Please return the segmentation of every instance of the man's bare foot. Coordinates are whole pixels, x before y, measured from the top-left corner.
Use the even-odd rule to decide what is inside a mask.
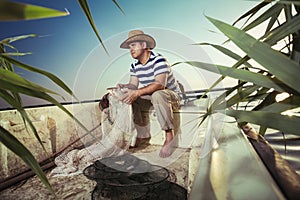
[[[166,134],[166,136],[165,141],[161,150],[160,151],[159,156],[163,158],[169,157],[173,152],[174,148],[173,150],[173,130],[169,129],[171,130],[167,130],[165,134]]]
[[[174,148],[173,150],[173,144],[172,146],[173,142],[171,141],[167,141],[167,139],[164,143],[164,144],[161,150],[160,151],[159,156],[163,158],[169,157],[173,152]]]

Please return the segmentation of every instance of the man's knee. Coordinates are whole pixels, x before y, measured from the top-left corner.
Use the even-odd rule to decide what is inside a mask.
[[[151,96],[152,102],[153,104],[161,102],[166,100],[166,94],[164,90],[157,90],[159,91],[155,91]]]

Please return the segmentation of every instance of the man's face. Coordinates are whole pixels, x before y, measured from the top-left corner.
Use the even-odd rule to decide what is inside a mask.
[[[133,58],[135,59],[139,59],[141,55],[145,52],[146,44],[145,42],[133,42],[129,44],[130,53]]]

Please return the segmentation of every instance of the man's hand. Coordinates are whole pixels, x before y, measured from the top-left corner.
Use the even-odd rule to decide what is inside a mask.
[[[139,91],[137,90],[125,89],[123,90],[124,94],[123,98],[120,100],[127,104],[132,104],[132,102],[136,100],[140,95],[139,96]]]

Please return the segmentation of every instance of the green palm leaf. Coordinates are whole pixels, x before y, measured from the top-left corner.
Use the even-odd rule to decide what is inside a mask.
[[[35,158],[34,157],[31,153],[23,144],[19,142],[17,138],[16,138],[10,133],[5,129],[0,126],[0,142],[2,143],[9,149],[21,158],[36,174],[44,184],[51,193],[56,197],[55,193],[52,188],[46,177]]]
[[[82,128],[87,132],[89,133],[94,137],[92,133],[75,117],[74,117],[70,111],[69,111],[60,103],[54,98],[46,93],[38,90],[34,90],[33,88],[26,88],[21,86],[13,85],[14,86],[5,85],[5,89],[6,87],[8,91],[9,90],[13,92],[20,93],[30,96],[45,100],[57,106],[58,107],[73,119],[79,124],[81,128]]]
[[[28,35],[24,35],[12,37],[6,38],[0,41],[0,44],[4,44],[3,45],[15,42],[16,41],[22,40],[33,37],[38,37],[38,35],[34,34],[26,34]]]
[[[13,2],[5,0],[1,0],[0,3],[0,21],[7,21],[24,20],[28,20],[45,18],[54,17],[65,16],[69,15],[69,12],[65,11],[61,11],[49,8],[34,5],[15,2]]]
[[[211,46],[215,48],[224,54],[238,61],[243,59],[242,57],[228,49],[223,47],[222,46],[208,43],[199,43],[199,45],[207,45]],[[247,62],[247,60],[244,60],[243,64],[246,66],[250,67],[251,69],[252,67],[252,65]]]
[[[268,2],[264,1],[262,2],[247,12],[237,19],[233,24],[234,25],[238,22],[247,17],[249,17],[247,21],[253,16],[260,10],[264,7],[270,3]],[[257,23],[259,22],[254,22]]]
[[[236,90],[242,89],[246,82],[242,82],[237,85],[224,92],[215,99],[210,106],[209,105],[208,112],[206,113],[210,114],[215,112],[215,110],[225,109],[227,108],[226,105],[226,100],[225,98],[231,94]],[[223,105],[223,107],[219,106],[222,105]]]
[[[45,152],[46,150],[46,149],[40,137],[39,136],[37,131],[29,117],[26,112],[22,106],[21,101],[18,94],[15,92],[14,91],[12,96],[9,92],[8,92],[2,88],[0,90],[0,97],[13,107],[18,110],[18,111],[21,115],[25,125],[25,127],[28,123],[30,127],[39,143]],[[2,84],[1,85],[2,87]]]
[[[284,5],[282,4],[276,4],[270,8],[261,15],[254,20],[252,22],[242,29],[243,31],[247,31],[253,28],[258,26],[267,20],[274,17],[278,15],[284,7]],[[261,3],[261,6],[257,6],[255,10],[250,10],[249,13],[245,14],[245,16],[247,16],[251,14],[252,16],[255,14],[266,5],[270,3],[268,2],[266,3]],[[269,24],[271,27],[275,24],[271,24],[275,21],[273,20],[271,20]],[[239,18],[234,24],[238,21],[242,19],[243,18]]]
[[[0,46],[2,45],[3,47],[1,52],[0,50],[0,54],[8,56],[8,55],[15,56],[21,56],[29,54],[31,54],[30,52],[22,53],[18,52],[18,50],[12,45],[10,44],[16,41],[22,40],[33,37],[39,37],[35,34],[26,34],[28,35],[23,35],[19,36],[11,37],[3,39],[0,42]],[[15,53],[9,52],[8,54],[5,50],[4,47],[7,47],[16,51]]]
[[[263,38],[265,38],[264,42],[270,44],[271,46],[277,43],[277,42],[291,34],[292,34],[300,30],[300,16],[296,17],[295,17],[292,19],[279,26],[262,37]]]
[[[248,55],[248,56],[252,58],[264,67],[270,71],[281,81],[295,90],[300,94],[300,86],[298,81],[298,77],[300,73],[300,69],[299,65],[295,62],[291,60],[284,55],[274,50],[268,45],[262,42],[260,42],[251,36],[240,30],[236,28],[218,20],[208,17],[207,17],[211,22],[229,38]]]
[[[2,89],[4,89],[4,85],[16,85],[39,91],[41,91],[54,94],[59,95],[59,94],[49,89],[45,88],[30,81],[26,79],[11,71],[0,68],[0,84],[2,87]]]
[[[249,82],[251,82],[258,85],[269,88],[273,88],[278,91],[282,92],[286,91],[282,88],[282,84],[271,78],[267,76],[257,73],[252,72],[247,70],[239,69],[217,65],[216,65],[205,63],[194,61],[188,61],[187,63],[198,68],[204,69],[208,71],[220,74],[224,76],[228,76],[234,78],[244,81]]]
[[[120,11],[125,15],[125,13],[116,0],[113,0],[113,1]]]
[[[99,34],[93,19],[87,2],[86,0],[78,0],[78,4],[79,3],[87,18],[89,22],[92,27],[93,30],[101,44],[107,54],[109,54]]]
[[[227,110],[225,114],[236,118],[239,122],[243,122],[243,121],[256,124],[263,126],[268,127],[279,130],[283,132],[291,134],[300,135],[299,131],[300,127],[300,117],[283,115],[278,113],[263,111],[249,111],[231,110]],[[223,112],[225,111],[221,111],[219,112]]]
[[[255,86],[251,86],[237,92],[238,93],[234,95],[226,101],[218,105],[218,107],[220,106],[221,108],[224,107],[228,108],[236,104],[245,100],[251,94],[260,88],[260,86],[254,85]]]
[[[262,109],[264,111],[280,113],[291,109],[298,108],[300,104],[300,97],[298,96],[293,95],[286,99],[282,101],[278,102],[276,102],[267,106]]]
[[[26,70],[34,72],[39,73],[47,77],[52,80],[52,81],[63,89],[69,94],[76,98],[78,100],[72,91],[63,81],[53,74],[49,72],[33,67],[16,60],[10,57],[3,55],[0,54],[0,59],[2,59],[10,63],[20,67]]]

